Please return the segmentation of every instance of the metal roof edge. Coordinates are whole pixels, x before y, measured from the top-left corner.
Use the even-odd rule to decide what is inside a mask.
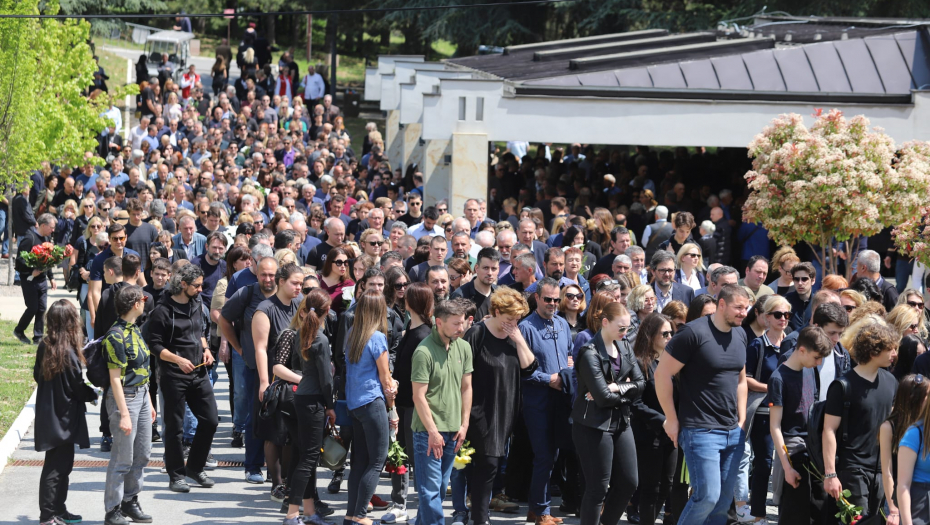
[[[798,92],[756,91],[705,89],[630,88],[626,87],[607,88],[603,87],[568,86],[537,86],[511,83],[504,88],[505,95],[518,96],[617,98],[657,99],[670,100],[747,101],[796,103],[800,102],[823,103],[899,105],[913,105],[913,93],[903,94],[886,94]]]
[[[775,39],[771,37],[764,38],[718,41],[705,43],[685,45],[665,48],[651,49],[591,57],[571,59],[569,69],[573,71],[584,71],[596,68],[621,69],[622,68],[685,60],[693,58],[709,58],[716,56],[747,52],[762,49],[770,49],[775,47]]]

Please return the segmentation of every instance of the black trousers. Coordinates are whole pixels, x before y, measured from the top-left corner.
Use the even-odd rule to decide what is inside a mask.
[[[635,441],[632,430],[628,425],[623,430],[609,431],[602,431],[576,423],[572,425],[573,440],[580,459],[586,485],[580,508],[581,514],[581,525],[617,525],[638,483]]]
[[[823,507],[826,496],[822,482],[812,478],[807,469],[810,468],[810,461],[806,451],[802,451],[791,456],[791,462],[800,476],[799,486],[795,488],[781,480],[772,479],[773,486],[776,482],[783,484],[778,513],[778,525],[814,525],[820,523],[823,515]]]
[[[494,482],[500,465],[505,457],[487,456],[476,452],[471,463],[473,468],[470,482],[472,507],[471,514],[473,522],[477,525],[489,524],[489,505],[493,490]]]
[[[849,469],[837,470],[837,476],[844,490],[850,490],[851,496],[847,499],[851,504],[862,507],[861,515],[865,518],[878,514],[880,505],[884,495],[882,478],[880,470],[870,471],[862,469],[855,468]],[[840,520],[834,516],[838,512],[835,499],[827,495],[824,507],[823,524],[840,524]]]
[[[31,273],[26,275],[22,275],[20,280],[26,308],[19,321],[15,329],[17,333],[24,333],[29,324],[34,318],[33,331],[33,341],[38,341],[44,336],[44,317],[47,307],[47,303],[48,281],[45,279],[37,283],[27,280]]]
[[[316,472],[325,430],[326,417],[324,403],[315,396],[295,396],[294,401],[297,417],[297,436],[292,442],[292,453],[299,457],[296,468],[289,478],[290,492],[289,504],[300,505],[303,499],[316,499]]]
[[[39,497],[40,521],[45,521],[66,511],[66,503],[69,487],[69,476],[72,471],[75,452],[74,451],[75,443],[68,442],[50,450],[46,451],[45,460],[40,479]]]
[[[161,389],[164,400],[164,411],[162,415],[165,426],[165,434],[163,438],[165,449],[164,455],[167,472],[172,480],[183,479],[187,473],[196,474],[203,471],[218,424],[218,415],[212,386],[206,369],[202,367],[195,371],[195,375],[186,377],[163,373],[161,377]],[[185,402],[199,422],[190,450],[186,470],[182,450],[183,425]]]
[[[671,442],[666,440],[657,440],[655,434],[649,432],[637,435],[637,457],[639,480],[639,503],[640,523],[650,525],[654,524],[658,514],[670,493],[678,457],[678,452]]]

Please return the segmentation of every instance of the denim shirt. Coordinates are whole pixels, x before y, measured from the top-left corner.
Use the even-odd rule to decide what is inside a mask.
[[[548,398],[550,377],[568,367],[568,358],[572,345],[570,326],[566,320],[556,315],[550,320],[544,319],[534,312],[519,324],[520,331],[537,360],[539,365],[537,369],[529,377],[525,378],[523,391],[525,403],[538,402],[544,402]]]

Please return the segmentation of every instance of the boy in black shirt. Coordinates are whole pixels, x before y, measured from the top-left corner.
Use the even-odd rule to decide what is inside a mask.
[[[837,448],[837,432],[841,426],[844,410],[844,397],[841,383],[835,381],[830,385],[826,400],[823,439],[825,490],[833,499],[828,502],[824,514],[827,523],[837,523],[835,503],[846,488],[852,493],[847,499],[851,504],[862,507],[862,518],[870,517],[879,511],[878,506],[883,494],[877,434],[880,426],[890,413],[898,383],[893,375],[885,369],[894,362],[900,337],[893,329],[883,325],[873,324],[862,329],[853,341],[853,357],[859,364],[844,376],[848,383],[846,397],[850,403],[848,410],[850,417],[845,429],[846,439]]]
[[[817,400],[817,366],[832,353],[832,342],[820,327],[810,326],[801,330],[798,339],[798,346],[791,356],[772,373],[768,382],[768,391],[771,434],[778,459],[772,479],[775,494],[779,492],[777,486],[781,485],[779,505],[779,525],[803,525],[820,522],[824,497],[823,485],[818,481],[812,482],[808,469],[811,463],[805,447],[805,438],[807,434],[807,416],[811,407]],[[784,484],[781,479],[780,472],[784,472]]]

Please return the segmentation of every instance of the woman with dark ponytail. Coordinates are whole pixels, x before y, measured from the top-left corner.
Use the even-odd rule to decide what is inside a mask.
[[[290,496],[284,525],[303,525],[298,511],[302,500],[307,523],[323,525],[323,517],[316,505],[316,471],[326,423],[333,426],[335,419],[330,343],[322,330],[331,305],[330,295],[320,288],[314,288],[303,300],[291,326],[292,333],[286,332],[282,334],[290,343],[279,344],[274,370],[275,376],[298,385],[294,397],[294,406],[297,425],[296,437],[292,434],[294,453],[300,457],[289,477]]]
[[[85,413],[85,402],[96,400],[97,396],[93,389],[86,385],[82,377],[82,366],[85,361],[82,351],[83,339],[82,325],[78,311],[69,301],[62,299],[55,302],[46,314],[46,334],[38,346],[34,368],[34,378],[37,384],[35,431],[35,449],[47,452],[40,480],[40,521],[43,525],[63,522],[76,523],[81,521],[81,517],[68,512],[65,505],[74,458],[74,444],[84,449],[90,446]]]

